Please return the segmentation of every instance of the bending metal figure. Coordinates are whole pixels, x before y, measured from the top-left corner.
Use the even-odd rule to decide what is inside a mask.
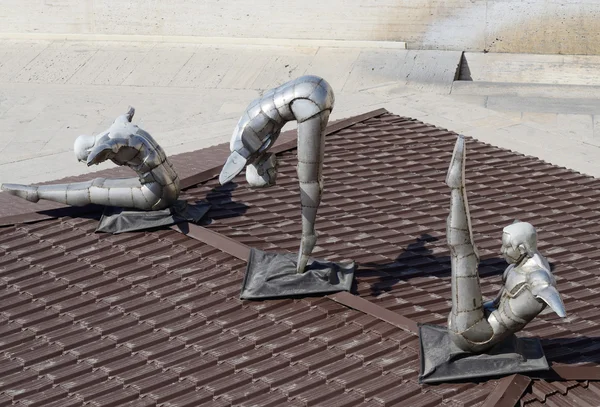
[[[448,320],[448,330],[453,342],[462,350],[477,353],[483,352],[524,327],[548,305],[561,317],[566,317],[565,308],[556,287],[556,283],[546,259],[537,251],[537,237],[535,228],[529,223],[516,221],[503,229],[501,253],[509,264],[503,275],[503,286],[495,299],[484,304],[482,298],[478,270],[479,257],[473,239],[464,179],[465,167],[465,139],[460,135],[456,143],[446,180],[447,185],[451,188],[451,202],[450,213],[447,220],[447,238],[451,253],[452,308]]]
[[[75,206],[83,206],[89,204],[135,208],[143,210],[160,210],[168,207],[176,201],[180,191],[179,178],[164,151],[148,133],[131,123],[135,110],[131,107],[127,113],[118,117],[109,129],[96,136],[83,135],[78,137],[73,145],[78,161],[86,162],[89,166],[109,160],[120,166],[124,165],[130,167],[138,174],[139,178],[121,179],[109,179],[99,178],[89,181],[76,183],[33,186],[14,184],[3,184],[1,189],[11,194],[35,202],[43,199]]]
[[[314,76],[303,76],[269,91],[251,103],[239,121],[232,135],[230,146],[231,153],[221,172],[219,179],[221,184],[229,182],[247,166],[246,178],[251,187],[267,187],[275,184],[277,175],[277,160],[275,155],[267,152],[277,139],[283,126],[290,121],[296,120],[298,124],[298,161],[297,172],[300,184],[302,215],[302,235],[298,258],[297,272],[303,272],[316,243],[317,237],[314,227],[318,208],[320,204],[323,188],[322,172],[324,155],[324,131],[327,125],[330,113],[334,105],[334,94],[330,86],[324,79]]]

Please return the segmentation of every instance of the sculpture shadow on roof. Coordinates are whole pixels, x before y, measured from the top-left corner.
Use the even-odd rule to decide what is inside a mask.
[[[424,233],[412,243],[408,244],[402,252],[397,256],[395,261],[390,263],[358,263],[356,272],[357,276],[376,278],[380,276],[379,281],[371,282],[371,294],[377,296],[387,292],[391,292],[398,283],[405,281],[409,281],[412,276],[425,277],[429,276],[446,277],[451,277],[451,255],[435,255],[433,249],[427,245],[440,241],[437,237]],[[501,263],[505,265],[505,261],[499,257],[488,257],[481,260],[479,266],[480,274],[487,277],[503,274],[504,268],[498,267]]]
[[[230,183],[213,188],[204,196],[202,200],[210,205],[210,209],[206,215],[202,220],[201,225],[207,225],[217,220],[222,219],[243,216],[249,208],[245,203],[237,202],[232,199],[233,191],[240,185],[234,182],[230,182]]]
[[[565,331],[565,337],[545,338],[539,338],[542,346],[546,352],[547,359],[550,364],[556,363],[570,365],[575,365],[584,364],[588,366],[592,365],[597,368],[600,361],[600,352],[597,351],[600,349],[600,337],[594,336],[566,336],[571,333],[567,330]],[[540,372],[538,376],[546,380],[561,380],[559,375],[552,371]],[[576,321],[569,321],[565,323],[567,329],[569,323]],[[589,377],[590,381],[593,378]]]

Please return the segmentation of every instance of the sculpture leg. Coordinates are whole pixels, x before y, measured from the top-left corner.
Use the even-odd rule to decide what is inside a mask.
[[[22,198],[34,203],[39,201],[38,190],[38,186],[31,186],[19,184],[14,184],[6,183],[1,185],[1,189],[9,194]]]
[[[125,179],[108,179],[98,178],[90,181],[66,184],[61,184],[33,186],[14,184],[3,184],[1,189],[11,194],[35,202],[41,199],[48,200],[74,206],[83,206],[89,204],[94,204],[132,208],[136,208],[144,210],[161,209],[160,204],[161,188],[155,183],[142,185],[137,178]]]
[[[317,240],[317,235],[315,231],[315,221],[323,190],[323,179],[322,174],[324,155],[324,147],[325,141],[324,132],[329,116],[329,111],[324,111],[298,124],[298,161],[297,172],[300,184],[302,216],[302,235],[297,268],[298,273],[303,273]]]
[[[493,330],[485,317],[479,278],[477,267],[479,260],[473,240],[467,198],[464,181],[465,161],[465,144],[463,136],[459,136],[455,147],[447,177],[446,182],[451,189],[450,213],[447,220],[447,238],[451,253],[451,268],[452,308],[448,320],[448,327],[451,338],[457,346],[466,351],[480,351],[493,337]]]

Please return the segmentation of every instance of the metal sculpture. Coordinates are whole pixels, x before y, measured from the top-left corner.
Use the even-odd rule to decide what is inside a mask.
[[[109,129],[95,136],[83,135],[78,137],[73,145],[78,161],[85,162],[89,166],[109,160],[120,166],[128,166],[138,174],[138,178],[122,179],[111,179],[97,178],[91,181],[63,184],[33,186],[16,184],[2,184],[2,190],[35,203],[43,199],[74,206],[83,206],[89,204],[134,208],[148,211],[164,209],[172,205],[177,199],[180,191],[179,178],[176,172],[164,151],[148,133],[131,123],[135,110],[132,106],[127,113],[118,117]]]
[[[302,273],[316,244],[317,235],[314,229],[317,211],[320,204],[323,188],[324,131],[334,104],[334,93],[330,86],[324,79],[314,76],[303,76],[269,91],[251,103],[239,121],[232,135],[230,146],[231,153],[222,170],[219,179],[221,185],[229,182],[247,166],[246,178],[251,187],[267,187],[275,184],[277,175],[277,160],[274,154],[268,153],[268,149],[274,144],[282,128],[287,122],[296,120],[298,124],[298,159],[297,174],[300,182],[302,217],[302,235],[297,264],[297,272]]]
[[[548,306],[561,317],[566,317],[566,312],[548,263],[537,249],[537,236],[535,228],[530,223],[517,221],[503,229],[501,253],[509,264],[503,275],[503,285],[495,299],[483,304],[478,271],[479,258],[473,238],[465,185],[465,141],[463,136],[459,136],[455,146],[446,180],[447,185],[451,188],[451,200],[450,213],[447,220],[447,238],[451,253],[452,309],[448,318],[448,330],[453,343],[464,351],[476,353],[484,352],[521,329]]]

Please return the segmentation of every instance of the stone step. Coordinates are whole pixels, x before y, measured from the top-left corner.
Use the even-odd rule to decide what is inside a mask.
[[[470,97],[479,104],[491,109],[508,112],[527,112],[594,115],[600,113],[600,86],[567,85],[530,84],[494,82],[454,81],[450,94],[463,100]]]
[[[594,86],[600,86],[600,76],[598,72],[600,68],[600,55],[553,55],[531,54],[491,53],[465,52],[463,56],[459,78],[461,80],[470,80],[477,82],[523,83],[536,84],[577,85]]]
[[[504,82],[474,81],[458,80],[453,83],[451,93],[455,95],[499,96],[533,97],[550,98],[579,99],[600,99],[600,86],[580,85],[564,85],[528,83]]]

